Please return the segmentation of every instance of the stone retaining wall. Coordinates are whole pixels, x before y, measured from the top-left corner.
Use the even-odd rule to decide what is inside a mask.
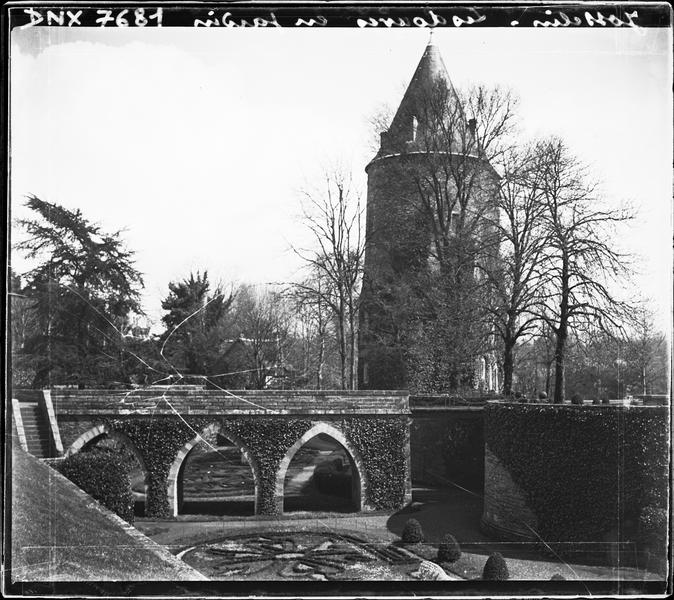
[[[485,482],[483,513],[481,523],[484,529],[493,533],[500,539],[509,540],[517,539],[530,540],[537,539],[534,533],[537,529],[537,518],[528,505],[524,493],[514,481],[507,470],[489,449],[485,447]]]
[[[479,444],[458,455],[448,448],[450,432],[455,428],[464,426],[472,430],[475,426],[480,434],[482,432],[482,406],[448,407],[413,406],[411,410],[412,419],[410,432],[412,480],[416,482],[445,486],[454,479],[457,472],[464,472],[470,469],[477,469],[475,480],[482,481],[483,446]]]

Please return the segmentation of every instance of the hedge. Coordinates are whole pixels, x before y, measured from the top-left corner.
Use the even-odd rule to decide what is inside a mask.
[[[62,474],[88,494],[129,523],[134,523],[134,499],[126,465],[120,455],[114,451],[103,449],[94,449],[75,454],[64,459],[57,467]]]
[[[646,508],[667,509],[669,483],[668,478],[668,409],[664,407],[646,407],[555,405],[525,405],[493,402],[485,407],[485,440],[487,448],[495,455],[527,497],[528,504],[536,516],[539,527],[538,533],[546,542],[602,541],[609,532],[620,532],[622,541],[643,541],[643,531],[648,528],[638,525]]]

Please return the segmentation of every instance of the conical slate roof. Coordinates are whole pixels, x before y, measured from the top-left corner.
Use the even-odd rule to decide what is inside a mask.
[[[401,146],[412,141],[414,137],[415,120],[423,120],[422,114],[429,112],[429,98],[440,89],[444,87],[447,91],[446,101],[451,102],[456,102],[460,109],[460,101],[452,84],[444,62],[437,46],[431,41],[426,48],[415,71],[387,133],[382,136],[382,145],[379,155],[400,151]]]

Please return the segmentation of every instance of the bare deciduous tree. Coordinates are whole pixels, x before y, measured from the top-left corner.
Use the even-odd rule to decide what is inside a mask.
[[[629,358],[634,365],[638,374],[640,393],[645,395],[652,393],[654,389],[661,389],[666,387],[666,366],[666,352],[667,348],[666,337],[662,332],[657,330],[653,321],[653,313],[643,302],[635,311],[633,321],[633,332],[628,341]]]
[[[305,282],[296,284],[298,289],[330,309],[335,326],[340,362],[340,380],[342,389],[355,389],[357,382],[357,329],[365,243],[362,208],[359,195],[351,188],[351,177],[338,170],[325,174],[322,190],[314,191],[304,191],[304,219],[312,235],[315,245],[314,249],[294,249],[311,269],[313,276]]]
[[[275,375],[279,376],[285,368],[285,358],[289,345],[292,341],[290,334],[290,315],[283,295],[275,290],[257,290],[250,286],[242,286],[238,292],[235,309],[240,329],[239,341],[245,350],[251,370],[251,383],[254,388],[263,389],[268,386],[270,378]]]
[[[325,280],[324,274],[314,269],[312,275],[292,289],[293,302],[296,309],[296,317],[300,331],[299,338],[302,344],[303,370],[307,373],[311,372],[312,376],[308,378],[314,382],[315,389],[322,389],[324,381],[324,371],[328,346],[328,339],[332,332],[332,314],[325,297],[325,292],[329,285]]]
[[[484,271],[491,285],[493,302],[490,306],[494,327],[503,344],[503,392],[507,397],[512,390],[515,350],[518,341],[534,333],[539,325],[539,318],[535,311],[540,293],[540,277],[547,241],[541,218],[544,205],[541,201],[539,179],[541,174],[535,167],[536,161],[532,148],[524,151],[511,150],[504,154],[500,162],[501,172],[499,195],[497,199],[498,219],[492,224],[498,230],[500,251],[498,258],[485,265]]]
[[[616,295],[616,283],[628,273],[628,256],[619,252],[613,238],[615,226],[633,218],[628,210],[615,210],[602,208],[596,186],[589,182],[585,167],[570,153],[561,140],[551,139],[538,144],[537,155],[539,163],[536,168],[541,174],[539,185],[544,209],[541,216],[546,238],[546,265],[541,279],[544,292],[539,313],[555,333],[555,379],[554,402],[561,403],[565,399],[565,353],[570,330],[597,328],[603,330],[621,330],[629,306]]]

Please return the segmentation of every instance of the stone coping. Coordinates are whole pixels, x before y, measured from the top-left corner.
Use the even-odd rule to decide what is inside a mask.
[[[237,391],[199,390],[181,390],[161,388],[150,388],[141,390],[53,390],[50,394],[57,417],[68,415],[152,415],[187,414],[196,416],[203,415],[239,415],[276,416],[280,417],[294,415],[409,415],[409,401],[407,391],[381,391],[289,390],[251,390]]]
[[[51,389],[52,393],[57,396],[85,396],[93,393],[114,395],[152,395],[162,391],[168,391],[172,395],[193,395],[228,396],[232,395],[239,396],[299,397],[313,397],[336,396],[348,398],[355,397],[409,397],[409,391],[405,390],[342,390],[338,389],[324,390],[281,390],[271,389],[256,390],[248,389],[240,390],[234,389],[222,390],[204,389],[193,386],[151,386],[134,389],[121,389],[89,388],[81,389],[56,387]]]
[[[557,403],[530,402],[526,403],[513,401],[497,400],[489,400],[486,404],[521,407],[525,409],[533,409],[548,408],[553,409],[566,408],[574,410],[581,410],[585,409],[596,410],[611,410],[622,409],[626,410],[645,409],[658,409],[669,408],[669,406],[648,404],[626,404],[621,401],[617,401],[610,404],[595,404],[589,403],[577,404],[573,404],[569,402]]]

